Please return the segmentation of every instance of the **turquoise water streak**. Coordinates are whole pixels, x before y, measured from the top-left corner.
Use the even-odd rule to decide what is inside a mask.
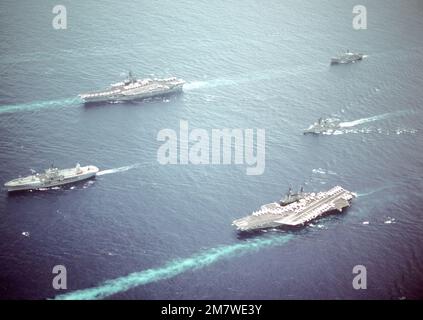
[[[57,30],[52,27],[54,1],[22,1],[0,0],[0,185],[36,169],[39,173],[53,163],[63,169],[79,164],[97,166],[101,170],[95,180],[53,190],[12,194],[0,191],[0,299],[101,299],[161,299],[168,300],[211,299],[414,299],[423,297],[423,178],[422,174],[423,88],[423,8],[421,0],[402,2],[391,0],[364,1],[368,14],[368,30],[354,30],[352,9],[358,2],[329,0],[311,1],[278,0],[208,1],[204,0],[156,1],[62,1],[68,12],[67,30]],[[176,131],[178,160],[181,148],[180,120],[188,120],[192,139],[197,128],[211,135],[214,129],[265,129],[265,171],[259,177],[246,175],[247,161],[220,165],[160,165],[157,152],[166,142],[156,139],[163,128]],[[303,232],[263,232],[254,237],[239,237],[230,222],[282,197],[290,186],[294,191],[304,185],[306,192],[319,192],[337,185],[358,193],[349,209],[315,222]],[[139,78],[184,78],[183,94],[140,102],[83,104],[76,95],[102,89],[125,78],[130,69]],[[320,118],[339,118],[343,127],[326,136],[303,135],[303,130]],[[348,49],[369,55],[361,62],[331,67],[331,57]],[[354,265],[366,265],[369,277],[367,290],[354,290],[351,285]],[[69,290],[57,292],[52,286],[54,265],[67,266]],[[191,139],[188,148],[193,151],[196,141]],[[289,234],[296,238],[284,244]]]
[[[27,103],[23,104],[9,105],[4,105],[0,106],[0,114],[5,113],[10,113],[26,111],[32,111],[40,109],[49,108],[53,108],[69,106],[76,106],[84,102],[78,97],[68,98],[54,100],[40,101]]]
[[[138,286],[170,278],[178,275],[189,270],[205,267],[222,259],[236,256],[270,246],[282,245],[288,242],[293,236],[289,234],[284,235],[274,235],[270,237],[248,241],[243,243],[213,248],[185,259],[179,259],[171,261],[162,267],[132,273],[126,276],[106,281],[96,287],[80,290],[57,296],[54,298],[60,300],[83,300],[102,299],[110,296],[114,294],[121,293]]]

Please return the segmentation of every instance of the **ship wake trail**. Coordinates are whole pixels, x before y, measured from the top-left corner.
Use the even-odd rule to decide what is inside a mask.
[[[222,86],[235,85],[237,82],[233,80],[225,79],[214,79],[216,80],[206,81],[195,81],[188,83],[184,85],[184,91],[194,91],[192,90],[211,88]]]
[[[99,176],[116,173],[123,172],[139,167],[140,165],[139,163],[131,165],[127,166],[126,166],[110,169],[104,170],[97,173],[96,175]]]
[[[232,78],[222,79],[205,80],[193,81],[184,85],[184,91],[188,92],[191,91],[224,86],[231,86],[243,84],[253,83],[259,81],[278,79],[287,77],[287,70],[274,69],[270,70],[261,70],[247,74],[236,76]],[[313,67],[306,65],[301,65],[291,69],[289,72],[296,75],[304,73],[314,72],[318,72],[322,71],[322,67],[326,68],[324,64]]]
[[[75,106],[81,104],[82,100],[79,97],[69,98],[55,100],[41,101],[21,104],[11,105],[0,105],[0,114],[5,113],[13,113],[27,111],[33,111],[46,108],[51,108],[67,106]]]
[[[161,267],[135,272],[128,275],[111,280],[106,281],[96,287],[79,290],[61,295],[56,296],[55,299],[60,300],[83,300],[102,299],[118,293],[124,292],[135,287],[174,277],[189,270],[194,270],[208,266],[218,261],[261,249],[266,247],[282,245],[288,242],[293,236],[289,234],[282,235],[278,234],[265,238],[250,240],[246,242],[232,245],[222,246],[210,249],[203,252],[184,259],[173,260]]]
[[[375,193],[380,192],[384,190],[388,189],[392,186],[384,186],[386,187],[381,187],[373,190],[367,191],[369,192],[357,193],[357,197],[364,197],[369,196]]]
[[[397,112],[387,113],[379,115],[366,118],[345,122],[341,122],[340,125],[341,128],[348,128],[367,123],[381,120],[389,118],[400,113],[402,113],[405,111],[401,111]]]

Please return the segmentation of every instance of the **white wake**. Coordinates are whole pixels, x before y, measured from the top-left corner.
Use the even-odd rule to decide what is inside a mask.
[[[388,113],[384,114],[371,117],[345,122],[340,123],[340,127],[343,128],[348,128],[356,126],[362,124],[370,122],[372,122],[380,120],[385,119],[393,115],[393,113]]]
[[[184,91],[190,91],[200,89],[208,88],[212,88],[222,86],[235,85],[237,82],[235,80],[225,79],[214,79],[216,80],[204,81],[195,81],[188,83],[187,82],[184,86]]]
[[[101,171],[97,173],[97,176],[99,176],[116,173],[123,172],[133,169],[139,166],[139,164],[132,164],[134,165],[125,166],[117,168],[110,169],[104,170]]]
[[[341,128],[348,128],[356,126],[362,124],[377,121],[386,119],[391,117],[396,116],[403,114],[411,113],[414,111],[410,110],[402,110],[400,111],[392,112],[374,116],[360,119],[346,122],[341,122],[340,125]]]

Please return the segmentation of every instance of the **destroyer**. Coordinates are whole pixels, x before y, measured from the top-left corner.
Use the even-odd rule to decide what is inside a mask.
[[[148,78],[144,79],[136,79],[130,71],[128,77],[125,81],[112,84],[108,89],[97,91],[78,95],[86,103],[92,102],[109,101],[124,101],[149,98],[159,96],[163,96],[179,92],[181,92],[185,81],[174,77],[163,79],[152,79]]]
[[[341,120],[336,118],[329,118],[325,119],[321,118],[320,119],[302,132],[305,134],[319,134],[332,133],[337,130],[341,128]]]
[[[347,52],[342,54],[337,57],[335,57],[331,58],[331,64],[343,64],[352,63],[363,59],[364,55],[360,53],[354,53],[347,51]]]
[[[75,168],[61,169],[52,167],[45,170],[45,172],[41,174],[35,174],[25,177],[15,179],[5,183],[5,186],[9,192],[15,191],[32,190],[36,190],[42,188],[46,188],[68,184],[88,179],[94,177],[100,169],[94,166],[89,166],[81,167],[78,163]]]
[[[254,212],[249,216],[240,219],[234,220],[232,224],[240,231],[248,231],[285,226],[300,226],[327,213],[337,211],[341,212],[345,207],[349,207],[351,202],[355,195],[339,186],[337,186],[325,192],[311,193],[305,193],[301,191],[296,198],[294,202],[281,201],[263,205],[260,209]]]

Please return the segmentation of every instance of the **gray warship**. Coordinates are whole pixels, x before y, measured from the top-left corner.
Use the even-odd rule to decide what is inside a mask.
[[[332,133],[337,130],[341,128],[341,120],[336,118],[328,118],[324,119],[322,118],[318,118],[320,119],[302,132],[305,134],[317,134]]]
[[[136,79],[130,71],[127,80],[110,85],[110,87],[103,90],[80,94],[78,95],[85,103],[96,102],[125,101],[143,99],[159,96],[163,96],[179,92],[181,92],[185,81],[174,77],[162,79],[152,79],[148,78],[144,79]]]
[[[240,231],[253,231],[262,229],[286,226],[290,227],[301,226],[327,213],[339,211],[340,212],[345,208],[350,206],[352,200],[355,196],[355,194],[339,186],[336,186],[327,191],[315,193],[306,193],[302,191],[297,194],[293,199],[290,191],[283,200],[261,206],[261,208],[250,215],[246,217],[234,220],[232,224]]]
[[[5,186],[9,192],[15,191],[34,190],[68,184],[88,179],[94,177],[99,170],[96,166],[87,166],[81,167],[78,163],[74,168],[60,169],[53,167],[46,169],[44,173],[35,173],[29,176],[15,179],[5,183]]]
[[[332,57],[331,59],[331,63],[332,65],[337,64],[343,64],[352,63],[363,59],[364,55],[365,54],[359,53],[355,53],[347,51],[347,52],[344,53],[336,57]]]

